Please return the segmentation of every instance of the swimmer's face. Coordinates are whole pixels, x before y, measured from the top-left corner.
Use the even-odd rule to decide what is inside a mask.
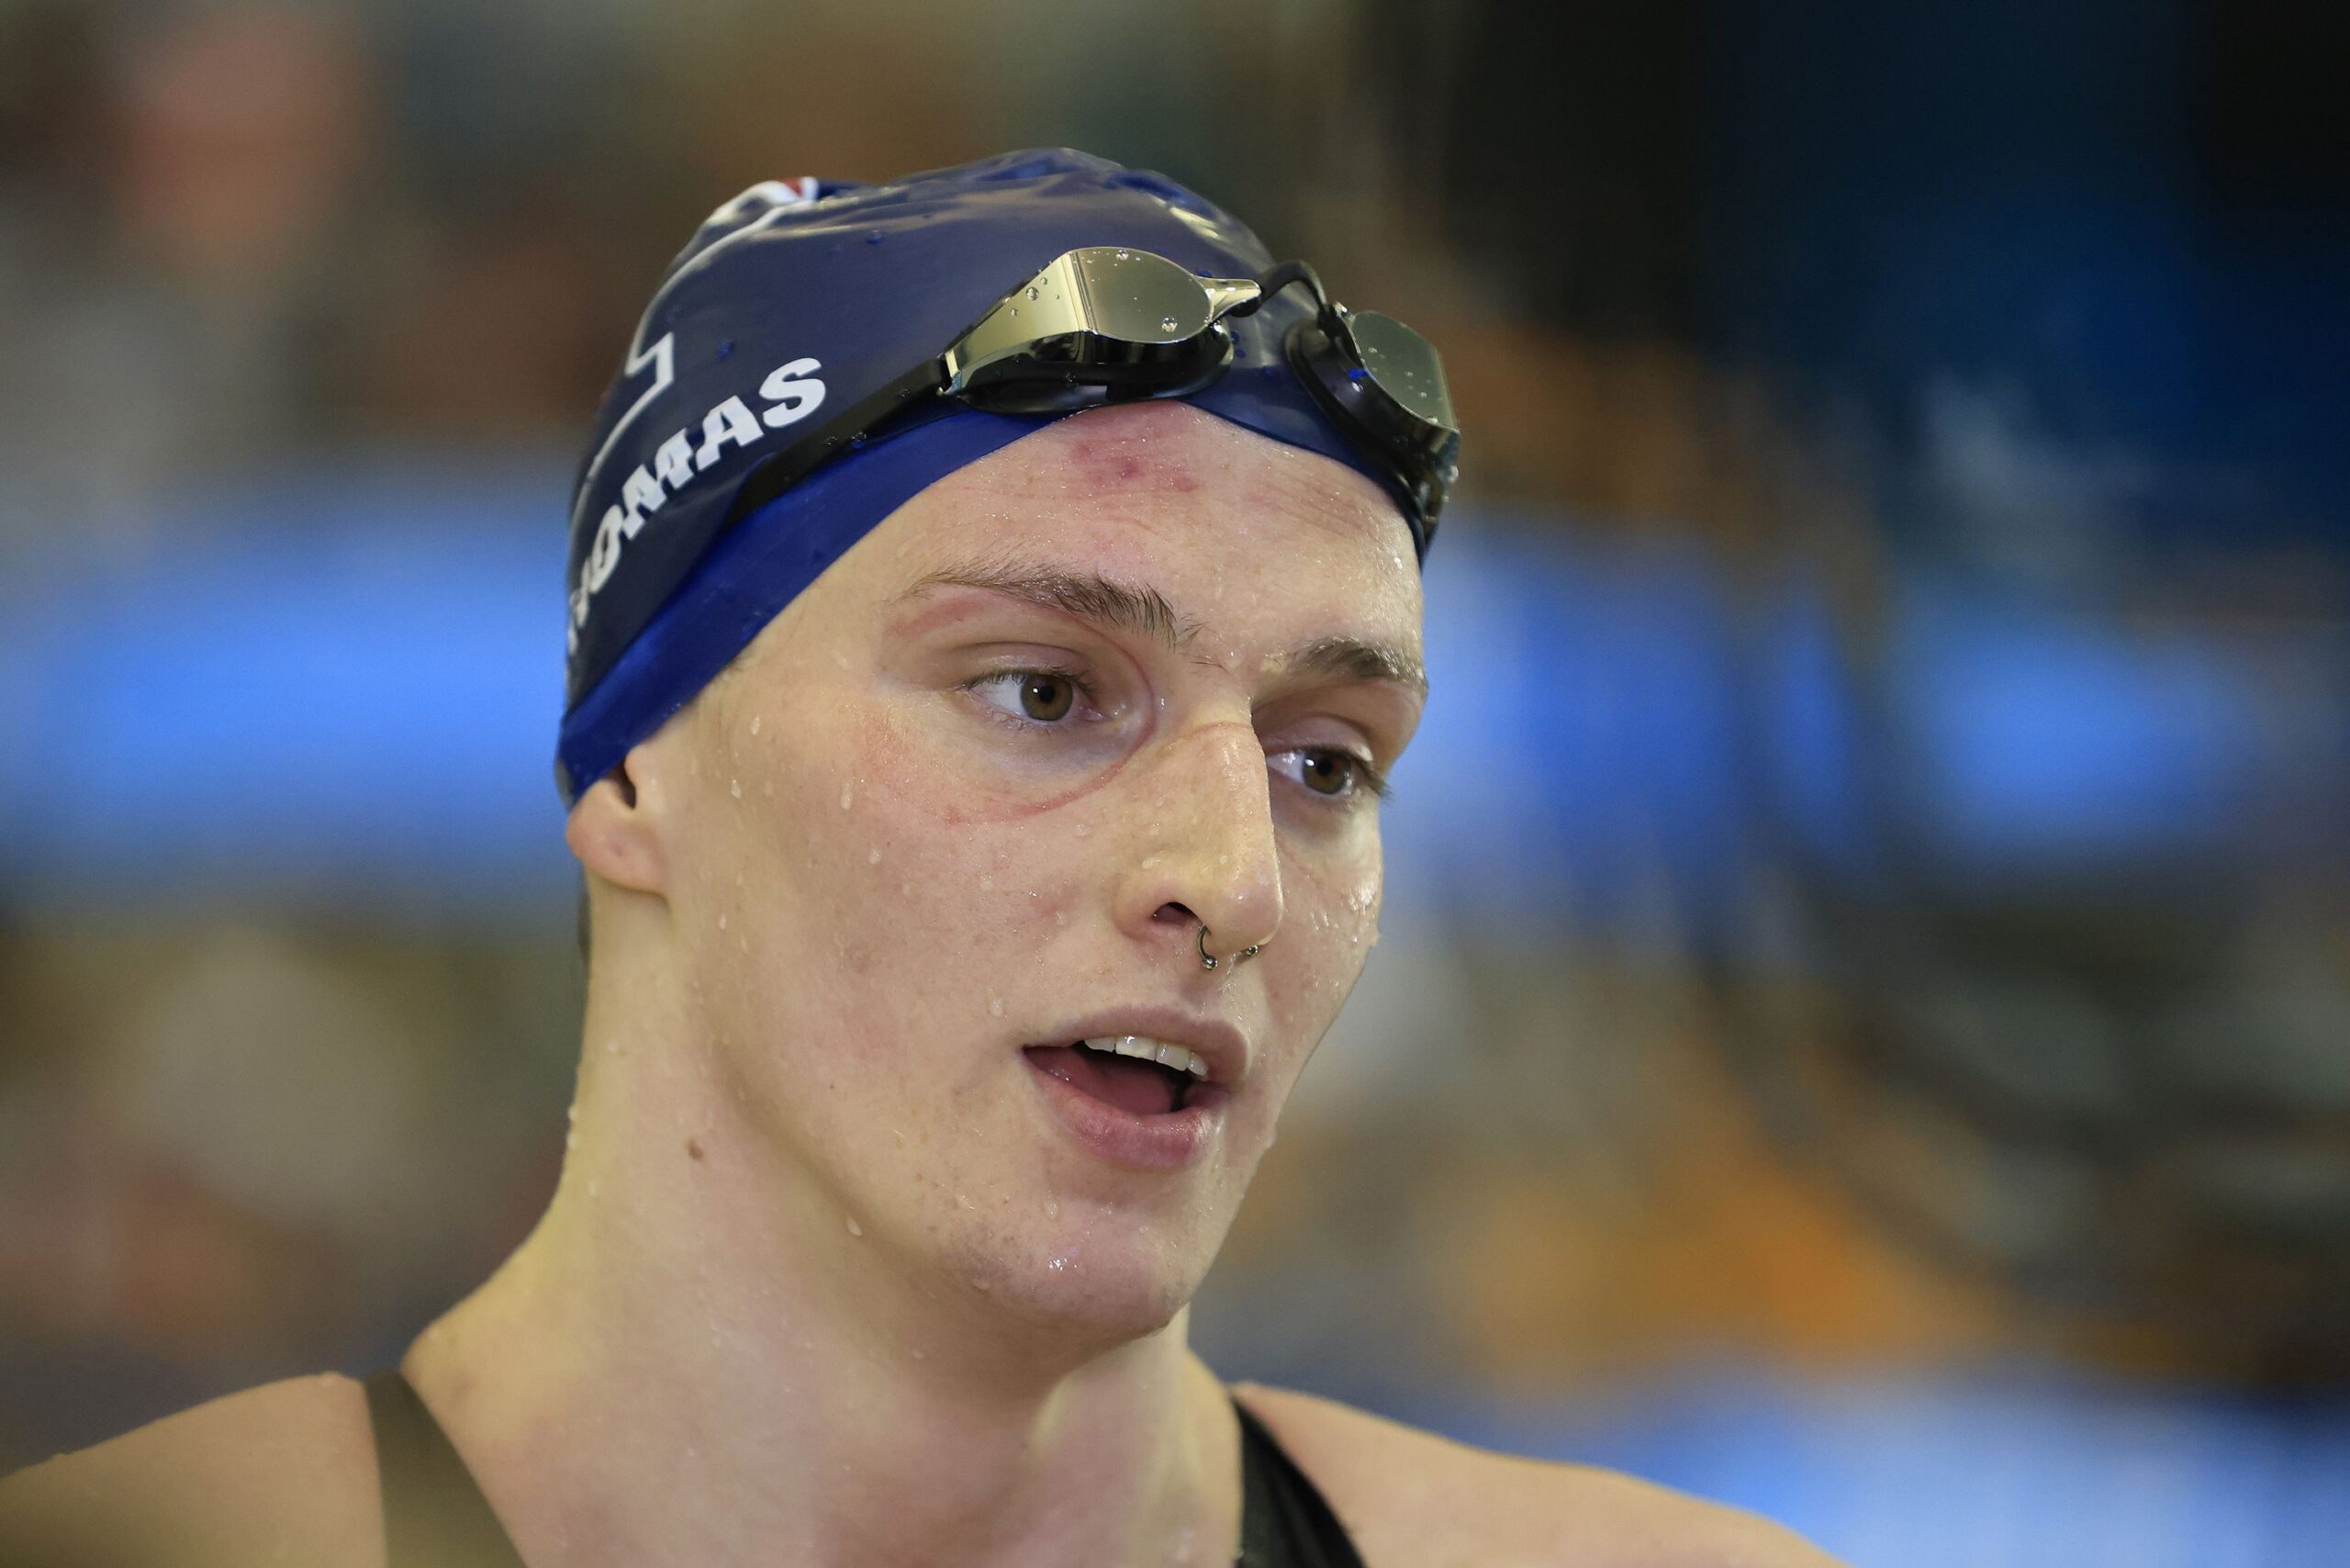
[[[732,671],[630,762],[662,776],[670,921],[722,1074],[749,1109],[744,1124],[838,1225],[828,1243],[1063,1327],[1074,1347],[1155,1329],[1188,1301],[1219,1247],[1297,1076],[1353,986],[1376,936],[1382,868],[1375,780],[1396,762],[1420,716],[1421,583],[1408,531],[1390,498],[1353,471],[1179,404],[1148,404],[1066,419],[937,482],[878,527],[761,633]],[[1150,1036],[1199,1049],[1210,1079],[1072,1054],[1079,1032]],[[1260,945],[1248,962],[1202,965],[1201,925],[1214,955]],[[1133,1095],[1140,1115],[1103,1102]]]

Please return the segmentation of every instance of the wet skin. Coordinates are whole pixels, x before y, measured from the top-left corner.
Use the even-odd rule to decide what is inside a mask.
[[[1240,1522],[1237,1428],[1226,1388],[1185,1346],[1186,1313],[1296,1081],[1375,943],[1382,876],[1376,805],[1362,779],[1393,765],[1418,719],[1419,578],[1402,517],[1368,479],[1180,404],[1155,404],[1063,420],[935,484],[881,523],[759,634],[732,669],[580,799],[566,834],[588,872],[595,935],[573,1139],[557,1194],[535,1232],[486,1285],[429,1328],[402,1362],[527,1561],[549,1565],[1228,1563]],[[358,1385],[332,1374],[251,1389],[0,1484],[0,1556],[11,1561],[383,1563],[375,1449]],[[1770,1527],[1614,1476],[1485,1454],[1304,1394],[1242,1391],[1328,1497],[1371,1564],[1824,1562]],[[1024,1047],[1060,1044],[1102,1010],[1136,1007],[1203,1026],[1228,1095],[1184,1161],[1140,1170],[1076,1136]],[[1249,962],[1201,967],[1201,923],[1219,955],[1261,944]]]
[[[1382,864],[1373,778],[1393,764],[1417,722],[1420,583],[1408,532],[1391,501],[1360,476],[1181,405],[1150,405],[1069,418],[934,485],[884,522],[767,629],[732,670],[627,763],[640,809],[658,816],[663,865],[664,941],[699,1014],[695,1027],[757,1141],[889,1270],[992,1296],[991,1310],[1049,1324],[1063,1354],[1117,1343],[1164,1325],[1193,1293],[1224,1236],[1297,1075],[1336,1014],[1376,938]],[[1079,1019],[1132,1004],[1225,1023],[1246,1036],[1246,1058],[1216,1064],[1229,1096],[1189,1165],[1174,1173],[1124,1170],[1073,1140],[1051,1114],[1022,1047],[1069,1042]],[[1035,580],[1097,577],[1157,599],[1152,623],[1125,624],[1082,598],[1049,605],[983,582]],[[1215,951],[1263,946],[1252,961],[1207,971],[1198,958],[1202,922]],[[1386,651],[1401,679],[1329,653],[1338,644]]]
[[[1183,1310],[1222,1241],[1289,1092],[1375,942],[1382,867],[1372,777],[1394,764],[1418,720],[1420,588],[1407,527],[1383,491],[1349,469],[1175,403],[1063,419],[932,486],[880,523],[760,633],[730,669],[576,804],[566,834],[588,872],[594,941],[573,1148],[541,1226],[487,1285],[426,1332],[404,1363],[527,1555],[556,1562],[726,1561],[1042,1562],[1227,1561],[1238,1527],[1237,1430],[1223,1387],[1186,1348]],[[1158,1009],[1130,1031],[1211,1046],[1224,1099],[1174,1169],[1139,1170],[1080,1138],[1025,1047],[1068,1045],[1117,1009]],[[1261,946],[1248,963],[1202,967],[1202,923],[1219,954]]]

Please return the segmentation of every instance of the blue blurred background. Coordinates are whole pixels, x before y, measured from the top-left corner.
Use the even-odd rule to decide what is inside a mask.
[[[1220,1369],[1322,1390],[1497,1446],[1609,1463],[1764,1510],[1863,1564],[2350,1563],[2350,28],[2339,11],[2272,0],[1932,4],[1292,0],[1076,7],[1027,0],[643,7],[11,0],[0,6],[0,1471],[264,1376],[379,1363],[519,1239],[553,1183],[577,1029],[575,888],[553,783],[565,485],[589,411],[662,265],[706,210],[760,178],[886,176],[1017,146],[1068,143],[1200,185],[1357,300],[1410,319],[1443,347],[1467,432],[1463,492],[1427,573],[1433,706],[1389,805],[1386,939],[1305,1083],[1195,1320]]]

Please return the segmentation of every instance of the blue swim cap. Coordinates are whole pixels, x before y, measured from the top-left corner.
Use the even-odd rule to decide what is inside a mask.
[[[763,183],[719,208],[666,271],[603,402],[576,484],[570,527],[567,704],[557,747],[557,783],[567,804],[690,700],[794,597],[876,524],[934,481],[1063,415],[1002,416],[938,398],[887,423],[778,496],[738,515],[737,497],[758,468],[825,421],[813,413],[852,408],[939,353],[1005,295],[1062,252],[1083,246],[1128,246],[1159,254],[1203,277],[1255,277],[1273,263],[1262,242],[1232,215],[1163,176],[1065,149],[1017,152],[874,185],[807,180]],[[1237,346],[1230,369],[1187,401],[1273,439],[1331,457],[1392,487],[1393,478],[1337,428],[1283,359],[1283,334],[1314,307],[1294,289],[1228,325]]]

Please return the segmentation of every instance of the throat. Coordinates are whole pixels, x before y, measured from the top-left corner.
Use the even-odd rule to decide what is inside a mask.
[[[1039,1068],[1093,1098],[1136,1115],[1166,1114],[1181,1107],[1188,1087],[1181,1074],[1157,1062],[1069,1046],[1027,1047],[1027,1054]]]

